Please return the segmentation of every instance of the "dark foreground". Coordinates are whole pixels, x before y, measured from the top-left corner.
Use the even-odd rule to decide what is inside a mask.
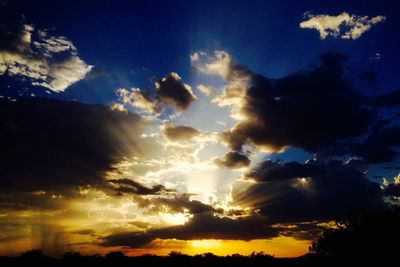
[[[7,266],[94,266],[138,266],[151,267],[156,266],[215,267],[253,267],[262,266],[266,267],[315,266],[325,267],[330,266],[400,266],[398,241],[400,236],[400,209],[397,205],[388,210],[374,213],[359,213],[337,221],[336,228],[327,230],[316,240],[310,248],[310,253],[302,257],[294,258],[278,258],[262,253],[254,253],[249,256],[242,256],[237,254],[221,257],[208,253],[200,255],[190,256],[175,252],[171,252],[169,256],[161,256],[147,255],[135,257],[128,257],[120,252],[111,252],[103,257],[98,255],[84,256],[76,252],[65,253],[61,258],[48,257],[37,250],[26,252],[17,257],[0,257],[0,267]]]
[[[104,257],[98,256],[83,256],[71,254],[59,259],[37,255],[22,256],[15,258],[8,258],[4,257],[0,258],[0,266],[144,266],[148,267],[159,266],[164,266],[217,267],[222,267],[226,266],[233,267],[246,267],[269,266],[273,267],[308,266],[358,266],[366,264],[380,266],[389,266],[385,259],[379,260],[367,257],[362,259],[339,258],[328,256],[307,255],[299,258],[275,258],[268,256],[244,256],[236,255],[221,257],[206,254],[196,256],[178,255],[162,257],[152,255],[135,257],[127,257],[117,253],[112,253]]]

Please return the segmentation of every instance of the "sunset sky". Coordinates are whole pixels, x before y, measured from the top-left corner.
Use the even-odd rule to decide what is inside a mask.
[[[335,227],[334,220],[356,211],[383,210],[400,200],[400,78],[399,73],[400,51],[399,10],[389,1],[120,1],[38,1],[0,0],[0,255],[16,255],[29,249],[40,249],[51,255],[60,255],[68,251],[80,251],[83,255],[121,250],[127,255],[157,254],[164,255],[176,250],[191,255],[208,252],[223,255],[260,251],[280,257],[292,257],[306,254],[312,241],[325,229]]]

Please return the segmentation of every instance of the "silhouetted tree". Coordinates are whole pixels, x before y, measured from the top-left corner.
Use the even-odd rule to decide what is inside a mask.
[[[32,249],[34,250],[27,251],[23,253],[22,253],[20,257],[26,259],[30,259],[34,260],[47,258],[48,257],[44,255],[42,251],[37,249]]]
[[[73,260],[82,258],[82,255],[78,252],[66,252],[62,257],[62,259],[69,260]]]
[[[376,259],[378,258],[387,259],[397,254],[398,249],[395,245],[400,235],[400,209],[397,207],[390,210],[378,213],[369,213],[354,215],[338,222],[336,229],[326,230],[321,237],[312,244],[310,251],[316,255],[321,256],[328,256],[344,258],[363,259]]]
[[[118,251],[115,251],[111,252],[105,255],[105,258],[108,260],[120,260],[125,258],[126,257],[123,252]]]
[[[267,258],[274,258],[274,256],[272,255],[266,254],[265,252],[261,251],[257,252],[253,251],[250,255],[250,257],[254,258],[258,257]]]

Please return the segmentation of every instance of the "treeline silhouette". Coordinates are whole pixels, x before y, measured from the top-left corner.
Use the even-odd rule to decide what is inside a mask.
[[[126,256],[121,252],[111,252],[104,256],[98,255],[85,256],[77,252],[67,252],[60,258],[46,256],[39,250],[33,250],[23,253],[17,257],[0,257],[0,266],[119,266],[143,266],[147,267],[154,266],[178,266],[193,267],[202,266],[209,267],[230,266],[237,267],[278,266],[282,267],[297,266],[358,266],[367,264],[374,266],[398,265],[398,260],[396,252],[398,252],[398,243],[400,236],[400,208],[396,207],[387,211],[376,213],[359,213],[336,221],[336,227],[325,231],[310,247],[310,253],[298,258],[279,258],[260,252],[254,252],[248,256],[244,256],[237,254],[226,256],[217,256],[211,253],[202,254],[191,256],[174,251],[167,256],[146,255],[131,257]]]

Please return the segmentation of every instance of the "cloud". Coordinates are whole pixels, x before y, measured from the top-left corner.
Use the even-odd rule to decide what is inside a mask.
[[[130,90],[123,88],[118,89],[117,92],[120,102],[125,105],[130,105],[138,108],[146,113],[153,113],[158,115],[163,112],[164,108],[167,106],[173,106],[178,111],[184,111],[188,109],[192,102],[198,98],[194,94],[190,85],[183,83],[180,76],[176,72],[172,72],[165,77],[158,79],[155,83],[155,92],[148,90],[143,91],[138,88],[133,88]]]
[[[186,84],[181,82],[181,78],[176,72],[172,72],[165,77],[157,80],[156,83],[157,94],[159,99],[162,103],[166,103],[175,106],[178,111],[182,111],[186,110],[189,106],[197,97],[194,95],[190,86]]]
[[[131,179],[125,178],[121,178],[123,179],[108,179],[107,182],[111,183],[117,187],[112,188],[115,191],[122,194],[125,193],[131,193],[141,195],[151,195],[162,194],[160,193],[171,191],[171,190],[165,188],[165,186],[159,184],[157,185],[153,185],[152,187],[148,187],[138,182]]]
[[[0,167],[2,174],[0,194],[14,192],[23,194],[36,191],[42,191],[46,193],[43,197],[53,195],[70,195],[77,191],[78,187],[95,186],[102,188],[105,184],[104,176],[109,172],[115,170],[113,166],[126,158],[135,155],[140,155],[148,148],[141,141],[141,135],[148,123],[135,114],[110,110],[109,106],[95,105],[88,105],[76,102],[64,102],[55,100],[35,99],[20,99],[15,102],[0,99],[0,118],[2,122],[0,129],[2,136],[0,143],[2,150],[0,158]],[[13,200],[18,201],[17,196]]]
[[[79,57],[77,49],[72,42],[63,36],[52,36],[45,30],[36,30],[34,26],[30,24],[24,24],[12,27],[2,27],[0,34],[1,45],[0,46],[0,75],[16,76],[28,78],[32,85],[45,87],[53,91],[58,92],[64,91],[71,85],[84,78],[87,73],[94,67],[86,63]]]
[[[244,176],[253,178],[253,182],[249,183],[245,180],[239,181],[234,184],[232,190],[232,201],[234,205],[239,205],[243,207],[250,206],[266,217],[270,223],[291,223],[311,221],[326,221],[347,215],[354,211],[367,210],[380,210],[386,207],[379,184],[370,181],[365,175],[368,165],[364,162],[357,160],[352,160],[345,162],[338,160],[316,156],[303,165],[288,163],[269,162],[261,164]]]
[[[272,227],[268,225],[264,221],[254,217],[234,220],[226,217],[221,218],[208,213],[196,214],[184,225],[150,230],[146,232],[115,233],[105,237],[101,240],[100,244],[104,246],[125,246],[133,248],[143,247],[150,244],[154,239],[174,239],[185,240],[208,239],[239,240],[268,239],[273,237],[277,237],[281,229],[278,227]]]
[[[83,230],[72,231],[71,233],[79,235],[95,235],[95,231],[91,229],[81,229]]]
[[[217,166],[227,168],[241,168],[246,167],[250,165],[250,159],[244,154],[240,152],[236,151],[231,151],[224,154],[223,159],[217,158],[216,157],[213,161]]]
[[[313,152],[329,147],[337,147],[341,141],[367,133],[369,125],[374,121],[375,112],[365,107],[366,97],[355,90],[349,82],[344,79],[344,63],[346,59],[342,54],[327,54],[320,56],[321,64],[313,69],[286,76],[276,80],[272,80],[248,70],[242,73],[250,80],[240,107],[241,119],[232,129],[222,134],[222,140],[234,150],[239,151],[244,144],[250,144],[267,151],[281,151],[288,147],[298,147]]]
[[[351,15],[346,12],[344,12],[336,16],[333,16],[324,14],[318,15],[313,15],[310,13],[306,13],[307,20],[300,23],[300,28],[307,29],[313,29],[317,30],[320,34],[321,39],[324,39],[328,36],[339,37],[342,39],[350,39],[355,40],[361,37],[362,34],[371,29],[372,26],[378,23],[385,21],[386,17],[384,16],[377,16],[370,18],[370,20],[368,16],[361,16]]]
[[[371,101],[373,105],[375,105],[379,107],[386,107],[390,108],[393,107],[400,106],[400,90],[394,90],[388,93],[372,97],[371,96]]]
[[[218,94],[214,91],[212,102],[222,107],[227,106],[232,107],[232,117],[235,118],[241,117],[238,113],[238,109],[242,104],[248,84],[249,77],[247,74],[247,68],[234,63],[232,58],[226,51],[220,50],[216,50],[213,56],[209,56],[203,52],[198,53],[196,59],[191,62],[193,67],[198,71],[204,74],[215,75],[229,81],[229,82],[224,88],[221,94]]]
[[[270,160],[265,161],[261,162],[251,170],[249,172],[245,173],[243,177],[246,179],[252,179],[259,182],[265,182],[277,180],[283,180],[297,178],[314,176],[322,173],[324,170],[313,164],[301,164],[297,162],[289,162],[287,163],[277,162]]]
[[[387,180],[383,188],[384,194],[391,197],[395,200],[400,200],[400,174],[395,177],[394,176],[394,181],[393,183],[389,183]]]
[[[203,85],[204,84],[199,84],[197,87],[198,90],[204,94],[208,96],[215,94],[215,89],[209,86]]]
[[[231,69],[232,59],[230,55],[226,51],[220,50],[216,50],[213,57],[209,57],[206,53],[202,52],[195,52],[190,56],[192,65],[197,70],[206,74],[215,74],[220,76],[226,78],[230,75]]]
[[[390,196],[397,199],[398,201],[400,198],[400,186],[399,184],[391,183],[385,187],[384,190],[385,195]]]
[[[229,54],[224,51],[216,51],[212,58],[204,53],[199,54],[192,63],[199,71],[207,74],[220,76],[226,83],[222,93],[214,97],[213,102],[221,106],[229,106],[232,112],[232,116],[237,122],[232,128],[219,134],[220,141],[237,153],[243,153],[243,145],[249,145],[266,152],[276,152],[280,153],[291,147],[300,148],[309,152],[328,153],[341,156],[346,155],[351,155],[362,158],[369,163],[379,163],[393,161],[398,155],[397,149],[400,145],[395,137],[398,132],[397,126],[391,126],[397,117],[387,118],[384,108],[396,108],[399,102],[397,90],[384,94],[375,96],[367,96],[353,86],[349,80],[347,70],[348,62],[347,57],[339,53],[324,53],[319,58],[319,64],[278,79],[271,79],[266,76],[253,72],[245,66],[234,62]],[[211,66],[224,66],[222,71],[218,68],[208,68]],[[222,165],[227,162],[221,159],[217,161]]]
[[[186,194],[177,194],[172,197],[166,198],[167,197],[153,198],[151,201],[154,206],[151,210],[154,211],[162,211],[172,213],[185,213],[186,210],[191,214],[199,214],[209,212],[215,213],[213,212],[219,213],[223,211],[218,209],[217,209],[210,205],[201,202],[197,200],[190,200],[190,195]]]
[[[195,137],[200,135],[201,133],[200,131],[190,126],[184,125],[176,125],[171,123],[167,123],[162,126],[162,130],[166,138],[171,141],[186,141],[190,140]]]
[[[398,137],[400,136],[400,126],[393,126],[388,128],[378,129],[370,134],[363,142],[354,144],[351,148],[351,152],[362,157],[370,163],[378,163],[389,162],[393,160],[398,156],[398,152],[396,148],[400,147],[400,141]]]
[[[121,88],[117,90],[117,94],[119,98],[119,99],[122,103],[122,105],[127,105],[127,104],[138,108],[148,113],[153,113],[157,114],[160,113],[160,109],[154,99],[152,99],[151,93],[147,91],[142,91],[138,88],[133,88],[130,90],[128,90],[124,88]]]

